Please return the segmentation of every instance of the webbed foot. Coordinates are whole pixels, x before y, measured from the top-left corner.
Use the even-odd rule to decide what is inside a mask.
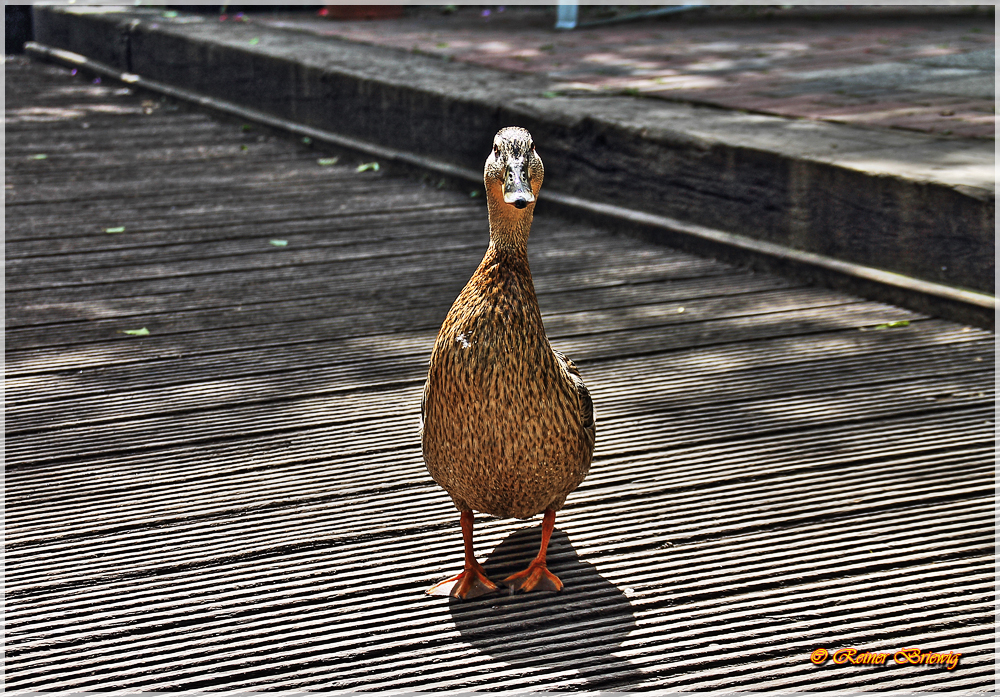
[[[439,582],[427,590],[426,594],[436,596],[449,596],[461,599],[470,599],[482,596],[498,590],[497,586],[487,577],[482,566],[477,563],[472,568],[467,568],[455,577]]]
[[[524,570],[508,577],[502,582],[514,592],[547,591],[560,591],[563,587],[561,580],[548,570],[544,562],[538,563],[537,558]]]
[[[475,558],[473,544],[474,513],[470,510],[466,510],[461,512],[461,525],[465,548],[465,566],[463,572],[452,578],[439,582],[427,590],[426,594],[434,596],[455,597],[461,599],[471,599],[497,591],[497,587],[487,576],[483,567]]]

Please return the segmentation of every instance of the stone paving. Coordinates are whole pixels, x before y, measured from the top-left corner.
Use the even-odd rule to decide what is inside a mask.
[[[315,14],[242,16],[238,18],[358,42],[388,46],[512,71],[547,74],[561,82],[552,94],[599,93],[635,95],[713,105],[733,109],[870,126],[900,128],[953,137],[995,138],[994,20],[992,8],[768,8],[714,7],[634,22],[556,31],[554,9],[535,6],[499,7],[461,7],[446,15],[441,8],[411,8],[403,18],[368,21],[335,21]],[[595,19],[596,7],[581,7],[581,23]]]

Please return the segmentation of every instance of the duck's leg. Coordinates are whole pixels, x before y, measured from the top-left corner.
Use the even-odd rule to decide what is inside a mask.
[[[430,595],[441,596],[449,596],[465,599],[478,597],[497,590],[497,586],[489,580],[482,565],[477,562],[474,555],[473,542],[473,535],[474,513],[470,510],[461,512],[461,525],[463,534],[465,551],[465,566],[463,572],[453,578],[437,583],[425,592]]]
[[[555,511],[546,509],[543,519],[541,544],[538,554],[525,570],[514,574],[504,579],[504,583],[514,591],[528,592],[534,590],[560,591],[563,587],[562,582],[547,569],[546,562],[547,549],[554,527]]]

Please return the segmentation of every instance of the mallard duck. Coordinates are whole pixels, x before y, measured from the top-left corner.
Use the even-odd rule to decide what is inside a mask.
[[[449,494],[460,512],[465,548],[465,568],[459,575],[430,587],[428,594],[472,598],[497,590],[473,554],[474,511],[505,518],[528,518],[544,512],[540,551],[526,569],[503,580],[512,591],[561,590],[563,583],[546,568],[546,552],[557,512],[586,476],[592,459],[596,431],[592,399],[575,364],[550,346],[545,332],[528,263],[527,242],[544,170],[528,130],[511,126],[498,132],[484,170],[491,242],[482,261],[453,304],[435,341],[423,394],[421,435],[423,456],[431,477]]]

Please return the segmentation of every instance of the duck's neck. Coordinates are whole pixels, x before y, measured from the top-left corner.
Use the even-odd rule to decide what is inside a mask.
[[[534,203],[529,204],[526,208],[519,210],[513,206],[489,197],[488,206],[491,246],[496,248],[500,253],[526,257],[527,242],[533,218]]]

